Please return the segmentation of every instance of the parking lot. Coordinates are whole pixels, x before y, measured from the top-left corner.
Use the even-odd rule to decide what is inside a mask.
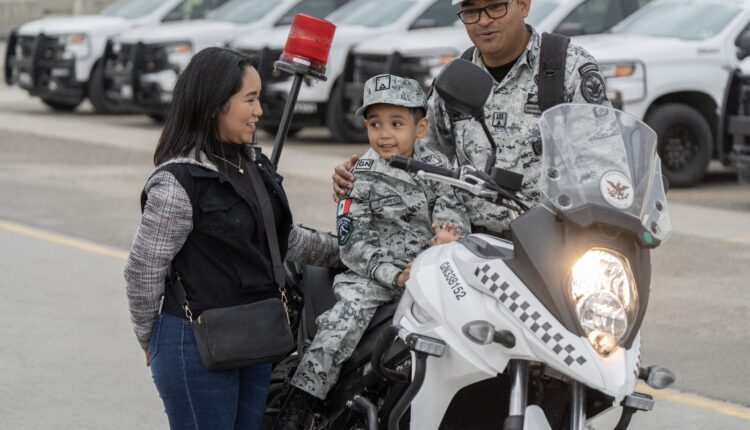
[[[139,220],[139,193],[152,167],[151,157],[161,128],[141,115],[111,116],[94,115],[87,104],[76,113],[53,113],[18,89],[0,86],[0,295],[0,321],[4,338],[0,350],[0,427],[11,429],[53,428],[102,429],[164,428],[166,424],[157,395],[130,327],[122,275],[124,260]],[[706,181],[695,188],[670,190],[669,199],[675,229],[670,241],[653,253],[653,292],[643,331],[643,364],[661,364],[674,370],[678,379],[673,390],[654,394],[657,402],[654,413],[637,415],[632,428],[645,429],[699,428],[750,429],[750,364],[745,358],[750,352],[747,334],[750,330],[750,266],[750,187],[738,185],[731,171],[714,165]],[[363,153],[366,145],[332,144],[326,129],[308,129],[287,143],[280,167],[296,221],[321,229],[333,229],[335,205],[330,198],[331,168],[353,153]],[[263,134],[261,144],[269,151],[273,137]]]

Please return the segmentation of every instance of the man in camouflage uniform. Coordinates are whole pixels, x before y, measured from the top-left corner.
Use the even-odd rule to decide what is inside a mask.
[[[534,206],[540,199],[538,188],[541,148],[541,139],[538,124],[541,113],[537,80],[540,68],[539,60],[541,36],[524,22],[532,0],[452,0],[453,5],[459,5],[459,15],[475,48],[471,62],[486,70],[495,78],[492,92],[485,106],[485,120],[498,147],[495,166],[524,174],[521,194],[526,203]],[[478,121],[460,115],[451,114],[438,94],[433,90],[428,101],[429,133],[423,142],[462,166],[469,165],[483,170],[491,147]],[[609,107],[604,80],[593,57],[580,47],[572,44],[567,48],[564,81],[564,101],[570,103],[591,103]],[[471,219],[473,232],[485,230],[499,232],[507,228],[509,220],[506,208],[479,198],[472,198],[465,202]],[[337,200],[353,182],[346,169],[353,161],[337,167],[334,176],[334,193]]]
[[[333,308],[317,318],[318,334],[303,357],[291,384],[322,400],[336,381],[341,367],[357,346],[377,308],[400,297],[410,262],[423,250],[430,245],[431,238],[440,231],[433,231],[433,224],[452,223],[464,231],[468,231],[469,222],[466,210],[458,201],[448,185],[424,180],[391,166],[383,157],[383,151],[368,130],[371,148],[357,163],[353,170],[357,182],[347,197],[340,202],[337,213],[337,226],[341,259],[349,269],[335,278],[334,289],[337,301]],[[413,121],[423,124],[421,134],[426,133],[425,96],[417,81],[390,75],[379,75],[367,81],[364,92],[364,105],[358,110],[357,115],[367,115],[367,127],[385,128],[385,124],[373,125],[371,115],[367,109],[376,110],[383,105],[401,106],[402,122]],[[447,161],[444,156],[423,145],[414,145],[415,133],[406,145],[414,158],[433,165],[447,167]]]

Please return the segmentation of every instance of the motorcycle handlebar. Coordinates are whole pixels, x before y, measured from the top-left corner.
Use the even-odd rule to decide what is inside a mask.
[[[460,171],[443,168],[410,158],[397,155],[391,157],[389,162],[392,167],[413,173],[420,171],[458,179],[460,175]]]

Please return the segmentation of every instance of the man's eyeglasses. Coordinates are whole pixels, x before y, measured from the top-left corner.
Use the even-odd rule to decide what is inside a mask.
[[[461,21],[465,24],[473,24],[479,22],[483,11],[489,18],[494,19],[502,18],[507,15],[508,9],[508,4],[512,1],[510,0],[503,2],[493,3],[481,8],[473,8],[461,10],[457,14]]]

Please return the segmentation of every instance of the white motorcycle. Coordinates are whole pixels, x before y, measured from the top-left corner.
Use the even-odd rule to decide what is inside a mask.
[[[390,164],[431,180],[442,181],[476,196],[504,204],[515,217],[510,224],[510,241],[484,234],[473,234],[457,242],[429,248],[417,257],[390,327],[376,320],[344,370],[326,405],[307,421],[305,428],[378,429],[427,429],[584,430],[589,419],[617,405],[624,407],[617,430],[626,429],[634,412],[651,410],[654,399],[634,391],[639,378],[658,390],[674,382],[673,372],[661,367],[640,367],[640,328],[648,303],[651,276],[650,251],[666,239],[671,229],[660,165],[656,152],[657,136],[646,124],[622,112],[601,106],[564,104],[547,110],[539,120],[543,143],[540,183],[543,204],[530,209],[516,196],[522,177],[496,168],[491,156],[484,171],[465,166],[454,172],[396,156]],[[464,60],[454,60],[438,78],[435,88],[451,107],[482,122],[485,132],[483,105],[492,86],[490,75]],[[295,365],[291,359],[282,372],[289,376]]]
[[[401,160],[395,162],[425,178],[445,182],[484,198],[507,201],[510,212],[523,213],[511,222],[511,241],[477,233],[460,242],[431,248],[417,257],[394,319],[400,338],[414,347],[414,396],[411,405],[411,428],[435,430],[451,419],[462,420],[465,428],[477,428],[467,416],[450,417],[451,408],[466,396],[474,401],[508,403],[505,429],[584,429],[587,418],[622,403],[624,413],[618,428],[626,428],[633,411],[650,409],[654,401],[649,396],[633,392],[639,376],[655,388],[663,388],[674,382],[674,376],[667,368],[640,368],[640,328],[648,303],[651,271],[649,250],[659,245],[672,230],[657,151],[657,135],[646,124],[620,111],[600,106],[569,104],[548,109],[539,120],[543,146],[540,185],[542,205],[525,211],[522,203],[502,187],[507,172],[494,171],[489,175],[464,167],[459,173],[426,171]],[[448,103],[463,99],[453,107],[483,119],[481,91],[473,108],[464,86],[437,82],[437,89]],[[491,388],[486,397],[475,394],[486,380],[505,379],[507,393]],[[464,64],[453,73],[478,86]],[[544,416],[547,408],[554,416]]]

